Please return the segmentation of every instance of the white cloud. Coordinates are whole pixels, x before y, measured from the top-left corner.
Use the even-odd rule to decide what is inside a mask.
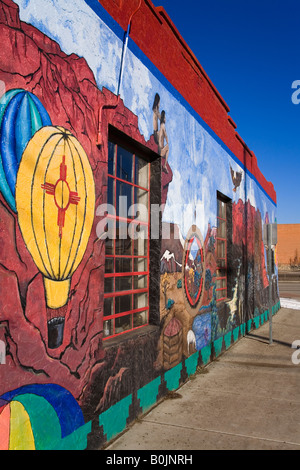
[[[74,53],[81,57],[85,58],[94,75],[99,87],[104,86],[116,92],[117,88],[118,78],[122,49],[122,43],[91,9],[86,3],[81,0],[73,0],[69,2],[57,0],[53,1],[49,0],[36,0],[32,1],[24,0],[15,0],[20,9],[20,16],[22,20],[31,24],[37,28],[49,37],[59,43],[60,47],[66,54],[70,54]]]

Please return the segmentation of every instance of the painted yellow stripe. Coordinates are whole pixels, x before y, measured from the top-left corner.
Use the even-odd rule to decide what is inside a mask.
[[[35,450],[34,438],[31,425],[29,416],[22,404],[16,401],[12,401],[10,404],[10,433],[9,450]]]
[[[19,224],[21,229],[24,240],[39,270],[46,276],[51,277],[53,273],[51,268],[51,264],[45,246],[45,236],[43,233],[43,200],[44,192],[40,185],[45,183],[45,178],[44,171],[54,147],[62,137],[59,131],[52,127],[46,127],[38,131],[30,141],[22,157],[17,177],[16,192],[16,200]],[[55,172],[59,174],[59,162],[57,162]],[[42,243],[41,240],[41,232],[42,234]],[[53,183],[52,179],[49,183]],[[58,247],[57,236],[56,241]]]
[[[69,144],[76,173],[77,192],[81,199],[77,207],[77,220],[78,222],[75,227],[75,234],[70,257],[65,269],[65,276],[71,276],[76,270],[84,255],[91,232],[94,219],[95,207],[95,188],[93,174],[86,154],[80,143],[72,136],[69,140],[68,144]],[[67,222],[69,218],[73,216],[71,211],[66,216]],[[79,221],[84,220],[84,223]]]

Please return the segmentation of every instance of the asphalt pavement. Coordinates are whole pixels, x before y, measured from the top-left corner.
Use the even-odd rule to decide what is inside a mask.
[[[287,280],[280,280],[278,284],[279,285],[279,289],[280,295],[282,298],[290,298],[300,300],[300,280],[293,279],[289,279]]]
[[[298,339],[300,345],[300,302],[291,298],[281,300],[283,306],[272,319],[272,331],[273,343],[269,345],[269,322],[243,337],[219,357],[204,368],[198,370],[196,374],[170,397],[165,399],[157,405],[147,414],[136,421],[133,425],[105,449],[109,451],[147,451],[240,450],[300,450],[300,351],[291,347]]]

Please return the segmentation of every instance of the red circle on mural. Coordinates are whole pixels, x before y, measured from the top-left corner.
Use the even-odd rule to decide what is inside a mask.
[[[203,250],[201,242],[197,235],[193,234],[189,240],[187,244],[187,248],[185,253],[184,264],[184,285],[186,296],[191,307],[195,308],[199,302],[202,290],[203,282],[203,275],[204,271],[203,260]]]

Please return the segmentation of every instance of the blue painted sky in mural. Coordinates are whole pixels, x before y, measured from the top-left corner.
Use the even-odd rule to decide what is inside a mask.
[[[272,181],[276,190],[278,207],[277,218],[278,223],[300,223],[300,183],[300,104],[296,105],[292,103],[292,83],[296,80],[300,80],[299,61],[299,28],[300,4],[298,0],[250,0],[239,0],[204,2],[195,1],[184,3],[179,0],[152,0],[156,6],[163,6],[183,37],[230,108],[230,115],[236,123],[238,132],[257,157],[259,166],[266,178]]]

